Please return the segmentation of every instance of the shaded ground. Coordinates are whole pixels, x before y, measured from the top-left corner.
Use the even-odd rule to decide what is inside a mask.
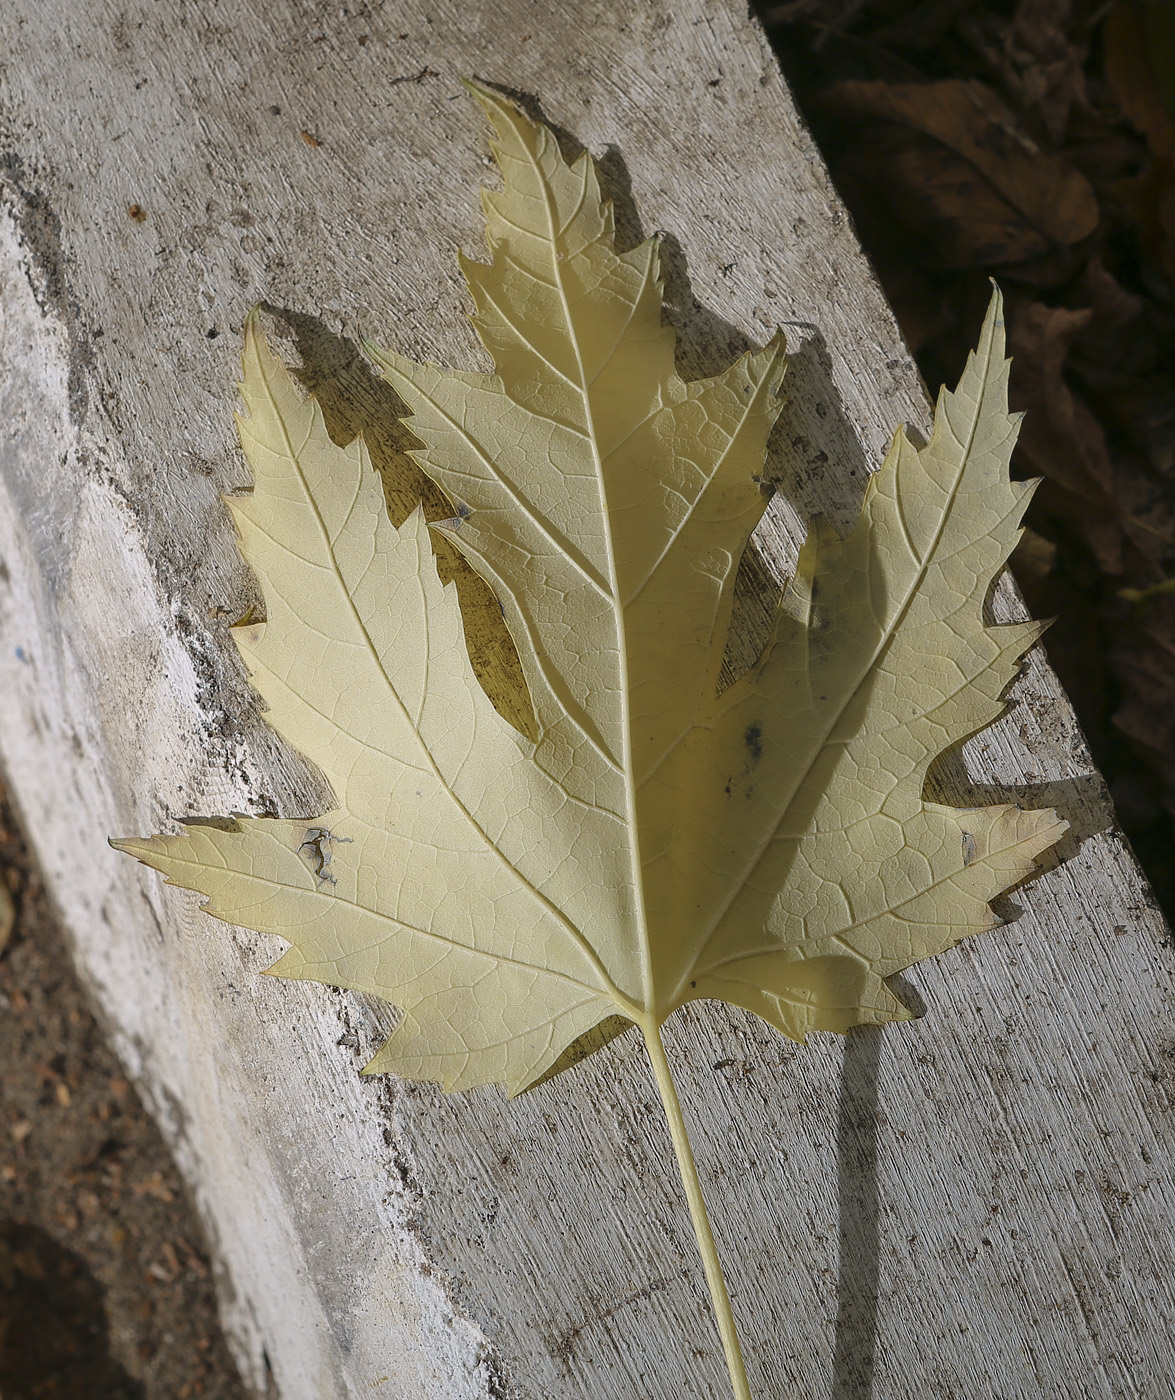
[[[9,1400],[248,1400],[219,1332],[209,1266],[200,1229],[167,1151],[91,1016],[61,938],[0,789],[0,878],[13,893],[16,921],[0,960],[0,1395]]]
[[[798,0],[756,6],[929,386],[955,381],[977,332],[993,276],[1005,291],[1014,407],[1029,411],[1013,470],[1045,480],[1026,517],[1031,529],[1011,562],[1034,616],[1058,619],[1044,641],[1115,797],[1119,818],[1170,918],[1175,912],[1175,597],[1175,5],[1163,0]]]

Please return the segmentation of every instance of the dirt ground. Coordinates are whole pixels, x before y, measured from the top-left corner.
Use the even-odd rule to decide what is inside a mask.
[[[12,895],[17,917],[0,961],[0,1397],[16,1400],[249,1400],[219,1330],[211,1271],[201,1229],[162,1139],[107,1045],[72,972],[70,958],[8,805],[0,788],[0,877]]]

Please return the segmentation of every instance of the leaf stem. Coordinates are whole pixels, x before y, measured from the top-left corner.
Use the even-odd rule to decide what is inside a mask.
[[[641,1026],[670,1132],[721,1339],[735,1400],[752,1400],[726,1284],[683,1115],[658,1024],[651,1020]]]

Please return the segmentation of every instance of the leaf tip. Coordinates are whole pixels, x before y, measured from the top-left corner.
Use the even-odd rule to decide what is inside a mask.
[[[245,376],[247,377],[249,359],[258,357],[262,351],[268,347],[261,319],[262,307],[258,304],[252,307],[246,316],[243,327],[242,361]]]
[[[1002,291],[994,276],[988,279],[992,290],[987,315],[992,318],[995,323],[1002,326],[1003,322],[1003,316],[1004,300]]]
[[[499,125],[497,118],[519,119],[522,115],[514,104],[501,93],[476,79],[463,77],[460,81],[486,114],[496,129]]]
[[[107,837],[107,844],[116,851],[129,856],[143,864],[157,868],[150,857],[161,849],[161,839],[157,837],[133,837],[123,838]]]

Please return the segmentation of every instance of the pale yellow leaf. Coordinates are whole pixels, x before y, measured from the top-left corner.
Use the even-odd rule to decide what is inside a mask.
[[[940,397],[932,442],[919,451],[899,432],[848,538],[814,529],[780,607],[771,643],[752,671],[718,694],[738,562],[766,501],[758,485],[785,360],[782,336],[713,379],[685,384],[674,370],[674,334],[663,322],[656,241],[619,254],[591,159],[565,163],[552,134],[491,93],[477,92],[495,127],[503,189],[483,195],[492,262],[462,261],[494,373],[457,372],[372,350],[409,409],[421,464],[458,507],[448,535],[498,595],[531,694],[537,738],[524,737],[489,703],[470,666],[455,589],[439,584],[422,513],[393,529],[362,441],[339,448],[251,319],[246,335],[240,436],[253,472],[253,493],[230,499],[244,554],[264,586],[267,620],[235,634],[273,727],[324,771],[337,806],[312,822],[260,818],[119,845],[206,897],[210,914],[285,938],[291,946],[271,971],[373,992],[403,1009],[403,1020],[369,1067],[461,1088],[500,1080],[517,1093],[630,1020],[654,1028],[688,999],[719,998],[747,1007],[790,1036],[909,1017],[883,979],[993,923],[988,901],[1027,875],[1065,826],[1054,814],[1006,806],[958,810],[923,800],[928,765],[947,747],[991,722],[1036,625],[984,626],[983,599],[1015,540],[1030,487],[1008,480],[1016,422],[1009,414],[998,294],[958,389]]]

